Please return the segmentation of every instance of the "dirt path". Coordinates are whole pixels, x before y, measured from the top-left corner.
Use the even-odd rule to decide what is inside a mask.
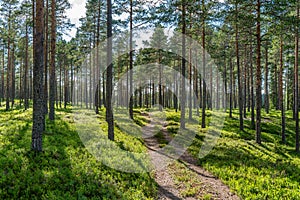
[[[169,164],[165,164],[165,160],[162,160],[162,155],[158,152],[161,148],[157,138],[153,134],[154,127],[157,125],[164,126],[161,130],[164,139],[168,141],[168,142],[172,140],[172,138],[168,133],[166,126],[166,122],[155,122],[143,128],[144,130],[143,132],[148,135],[144,138],[145,143],[149,150],[149,154],[155,166],[155,181],[159,184],[158,197],[159,200],[168,200],[185,199],[192,200],[197,199],[201,199],[207,194],[210,198],[208,199],[231,200],[236,200],[240,199],[237,195],[233,194],[228,187],[217,178],[202,168],[196,165],[197,160],[191,156],[187,151],[180,157],[179,162],[184,165],[185,170],[191,171],[193,175],[193,179],[197,179],[201,181],[201,191],[197,191],[197,195],[190,197],[183,198],[180,194],[180,187],[176,185],[174,180],[171,174],[170,175],[169,167],[171,163],[178,162],[170,159],[168,160]],[[151,118],[144,113],[144,116],[151,120]],[[166,165],[162,168],[163,163]]]

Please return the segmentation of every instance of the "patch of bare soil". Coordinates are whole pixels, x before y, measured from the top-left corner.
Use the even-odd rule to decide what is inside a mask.
[[[193,157],[187,152],[186,152],[180,157],[179,162],[183,163],[187,170],[191,171],[193,174],[193,179],[197,179],[201,181],[202,184],[201,191],[197,191],[197,192],[194,196],[185,198],[180,195],[181,189],[175,182],[170,172],[170,164],[176,161],[170,159],[168,164],[163,167],[159,165],[166,161],[164,161],[161,154],[159,153],[160,147],[158,140],[153,133],[154,127],[155,126],[160,124],[164,139],[170,142],[172,139],[166,128],[166,122],[158,122],[152,123],[150,125],[143,128],[144,132],[148,136],[144,138],[145,143],[148,148],[149,155],[151,156],[152,161],[155,168],[155,181],[159,184],[158,193],[158,200],[170,200],[185,199],[190,200],[199,199],[203,199],[205,195],[209,195],[210,199],[223,200],[239,200],[240,198],[235,194],[230,191],[229,187],[224,184],[223,182],[201,167],[196,165],[197,160]],[[148,120],[151,120],[150,116]]]

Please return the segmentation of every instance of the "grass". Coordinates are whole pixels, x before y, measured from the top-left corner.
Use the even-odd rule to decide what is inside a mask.
[[[57,109],[56,122],[47,121],[47,127],[43,137],[44,152],[40,154],[35,154],[30,151],[32,121],[31,123],[32,110],[25,111],[21,109],[6,111],[0,106],[0,199],[155,199],[157,190],[157,186],[151,173],[134,174],[117,171],[102,164],[87,150],[78,134],[78,128],[73,118],[73,109]],[[262,145],[255,144],[255,131],[250,129],[250,119],[245,120],[245,131],[239,131],[238,111],[234,110],[232,119],[227,117],[220,137],[217,144],[209,154],[197,163],[218,177],[243,199],[300,199],[300,156],[294,152],[295,124],[292,118],[292,113],[288,111],[286,123],[287,145],[281,143],[280,111],[271,111],[270,114],[263,113],[262,135]],[[137,130],[150,122],[143,114],[147,110],[134,110],[135,119],[133,122],[122,117],[116,123],[116,143],[118,148],[132,152],[142,153],[146,151]],[[176,182],[181,190],[181,195],[186,197],[196,195],[201,183],[187,180],[194,176],[183,169],[180,163],[174,163],[170,168]],[[191,154],[197,157],[204,138],[209,128],[203,129],[198,124],[191,127],[198,131],[193,143],[189,148]],[[168,109],[164,114],[167,121],[167,130],[175,137],[180,121],[180,114]],[[105,133],[107,129],[103,109],[95,121],[97,127],[104,131],[98,133],[100,138],[107,137]],[[94,135],[93,125],[87,122],[89,137]],[[110,162],[115,163],[123,163],[113,156]],[[211,199],[210,194],[204,194],[203,199]],[[160,143],[167,145],[162,136]],[[212,113],[208,111],[207,123]],[[92,115],[88,112],[82,113],[87,116]]]
[[[287,130],[286,128],[287,142],[286,146],[280,142],[281,138],[281,120],[279,111],[273,111],[269,114],[263,113],[262,134],[262,146],[255,143],[255,131],[250,129],[250,119],[244,120],[245,126],[244,132],[239,130],[238,112],[235,109],[233,119],[227,117],[222,131],[221,136],[218,140],[217,144],[209,154],[197,162],[206,169],[218,177],[243,199],[300,199],[300,156],[294,152],[295,141],[294,143],[295,134],[294,131],[295,127],[291,112],[287,112]],[[202,129],[198,126],[193,128],[198,129],[198,133],[195,138],[193,143],[189,150],[195,157],[198,157],[200,148],[203,142],[203,139],[208,129]],[[167,114],[169,123],[173,127],[174,123],[178,122],[178,114],[168,109]],[[208,111],[209,116],[212,113]]]
[[[57,110],[56,121],[54,122],[47,121],[47,127],[43,137],[43,153],[37,154],[30,151],[32,121],[31,123],[32,110],[25,111],[21,109],[6,112],[2,106],[0,109],[0,199],[154,199],[156,195],[157,186],[150,173],[135,174],[116,171],[102,164],[92,155],[88,151],[83,144],[77,132],[75,124],[72,115],[73,110]],[[144,151],[145,148],[140,140],[124,133],[120,130],[116,128],[116,141],[122,148],[137,152]],[[107,128],[104,119],[104,111],[102,111],[98,118],[98,122],[103,129]],[[118,162],[118,160],[112,160],[112,162]]]
[[[193,197],[198,199],[202,196],[201,192],[203,189],[203,185],[199,179],[197,179],[197,173],[190,170],[189,170],[181,163],[177,161],[172,163],[168,166],[168,171],[172,177],[180,194],[183,198],[189,197]]]

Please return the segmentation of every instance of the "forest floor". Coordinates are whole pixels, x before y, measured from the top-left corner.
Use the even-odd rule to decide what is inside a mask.
[[[56,119],[53,123],[47,118],[46,129],[43,135],[43,153],[35,154],[30,150],[32,122],[32,108],[26,111],[21,108],[5,111],[5,106],[0,106],[0,199],[100,199],[130,199],[134,200],[145,199],[153,200],[158,198],[163,199],[239,199],[251,200],[270,199],[300,199],[300,155],[295,152],[295,124],[290,110],[286,112],[286,130],[287,144],[281,143],[281,116],[280,111],[272,110],[269,114],[262,112],[262,144],[258,145],[255,141],[255,130],[251,130],[250,113],[246,113],[248,118],[244,122],[244,131],[239,130],[238,110],[234,110],[232,118],[226,117],[220,136],[215,146],[205,158],[198,158],[199,152],[210,126],[203,130],[198,123],[193,127],[196,133],[191,144],[181,158],[174,160],[163,168],[159,165],[155,165],[157,170],[153,173],[127,173],[110,168],[100,162],[89,152],[82,140],[79,127],[86,128],[87,136],[99,136],[107,139],[107,125],[103,108],[98,116],[91,110],[72,108],[56,110]],[[145,140],[138,135],[134,135],[138,129],[150,129],[156,126],[151,121],[149,115],[156,120],[156,116],[151,115],[152,111],[145,109],[134,109],[134,122],[120,114],[116,114],[115,141],[116,146],[130,152],[135,152],[143,154],[152,153],[152,159],[158,161],[154,164],[161,164],[157,153],[164,147],[169,147],[169,141],[177,137],[180,123],[180,113],[172,109],[167,109],[158,114],[164,115],[158,123],[160,130],[154,135],[149,134]],[[207,111],[207,124],[209,125],[213,111]],[[110,157],[111,163],[120,163],[119,157]],[[76,120],[78,111],[84,119],[81,124]],[[195,123],[199,121],[196,117]]]
[[[161,127],[159,140],[156,135],[144,139],[145,143],[148,148],[151,159],[153,162],[154,166],[158,166],[155,170],[155,180],[158,184],[158,199],[161,200],[187,199],[191,200],[198,199],[220,199],[235,200],[240,199],[237,195],[231,192],[228,186],[226,186],[223,182],[201,167],[197,166],[197,160],[186,151],[178,160],[168,158],[168,162],[166,166],[160,167],[159,162],[162,155],[158,152],[163,146],[160,141],[167,143],[171,142],[172,138],[171,134],[167,130],[168,121],[158,121],[144,127],[144,131],[153,132],[154,128],[153,126],[157,125]],[[146,117],[148,121],[153,121],[149,115],[145,113],[141,114]]]

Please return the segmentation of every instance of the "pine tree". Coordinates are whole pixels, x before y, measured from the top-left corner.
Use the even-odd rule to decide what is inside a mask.
[[[34,46],[34,57],[33,80],[33,116],[32,137],[32,141],[31,150],[41,152],[42,150],[42,134],[44,130],[45,123],[44,108],[44,83],[43,79],[44,73],[44,54],[43,50],[44,40],[44,23],[43,0],[37,0],[35,8],[36,17],[34,18],[35,22]]]

